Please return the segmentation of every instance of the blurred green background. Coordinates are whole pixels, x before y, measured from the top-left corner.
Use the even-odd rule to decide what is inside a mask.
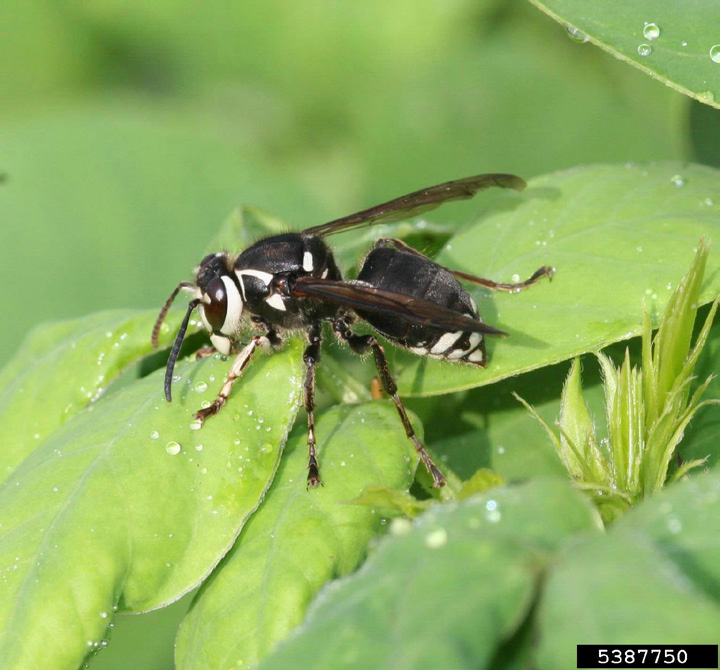
[[[361,2],[266,0],[262,3],[114,0],[36,0],[31,4],[7,0],[0,5],[0,97],[0,279],[6,288],[4,317],[0,323],[0,365],[13,354],[27,330],[40,321],[77,316],[103,308],[159,306],[177,281],[186,278],[210,237],[234,205],[254,203],[298,226],[315,224],[426,185],[479,172],[508,171],[527,177],[580,164],[668,159],[717,161],[717,115],[590,45],[574,42],[563,28],[522,0],[365,0]],[[441,208],[433,218],[462,221],[468,203]]]

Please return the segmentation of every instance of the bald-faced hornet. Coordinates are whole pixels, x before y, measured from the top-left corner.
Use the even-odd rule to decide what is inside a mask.
[[[500,283],[445,268],[399,240],[385,238],[378,240],[363,262],[356,281],[344,281],[325,237],[339,232],[411,217],[450,201],[470,198],[480,191],[493,186],[522,190],[526,183],[517,176],[502,174],[485,174],[437,185],[304,231],[276,235],[258,241],[234,258],[223,252],[206,256],[195,271],[195,283],[181,282],[164,304],[152,331],[152,344],[157,347],[158,331],[171,304],[181,289],[193,295],[168,359],[165,378],[165,396],[170,403],[173,371],[192,312],[196,308],[216,350],[224,355],[237,354],[215,402],[194,414],[201,423],[224,407],[233,386],[251,360],[258,347],[275,348],[281,345],[281,332],[304,330],[309,343],[305,351],[304,405],[308,416],[308,487],[320,484],[314,428],[315,369],[319,360],[323,321],[331,322],[335,335],[360,354],[372,351],[383,389],[393,400],[409,438],[438,488],[446,481],[416,435],[402,403],[382,346],[375,335],[354,334],[351,325],[356,315],[391,342],[418,355],[486,367],[485,335],[502,336],[507,334],[482,322],[471,295],[463,289],[457,278],[489,288],[517,292],[535,283],[542,277],[551,278],[554,269],[543,266],[523,283]],[[261,331],[240,348],[238,333],[246,311],[252,324]]]

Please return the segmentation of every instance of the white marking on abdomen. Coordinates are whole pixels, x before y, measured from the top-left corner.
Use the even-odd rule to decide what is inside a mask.
[[[434,346],[430,349],[430,354],[441,354],[449,349],[456,341],[462,337],[464,331],[457,331],[455,332],[443,334]]]
[[[302,263],[303,269],[307,272],[312,272],[314,266],[312,253],[308,251],[305,251],[303,257],[303,265]]]
[[[473,362],[482,362],[484,359],[483,353],[481,349],[477,349],[470,354],[467,358],[468,361]]]
[[[265,299],[266,303],[272,307],[280,311],[286,311],[286,307],[284,303],[283,299],[281,295],[276,293]]]

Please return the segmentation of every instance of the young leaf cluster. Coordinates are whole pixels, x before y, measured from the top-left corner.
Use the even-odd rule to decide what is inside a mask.
[[[707,341],[717,308],[715,299],[693,346],[692,336],[709,248],[702,239],[690,269],[671,296],[654,338],[649,312],[643,307],[641,367],[632,364],[629,349],[618,367],[602,352],[596,354],[602,371],[606,414],[607,438],[599,439],[594,421],[582,391],[579,358],[573,360],[562,394],[557,434],[523,399],[517,397],[543,425],[567,471],[577,484],[592,493],[606,520],[610,520],[643,498],[660,490],[666,483],[680,478],[703,463],[705,459],[696,459],[678,464],[668,479],[679,444],[690,421],[702,406],[720,402],[714,399],[701,399],[713,377],[709,377],[691,391],[697,361]]]

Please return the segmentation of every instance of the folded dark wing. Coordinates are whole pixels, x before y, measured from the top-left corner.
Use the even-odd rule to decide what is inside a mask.
[[[402,294],[379,289],[358,283],[327,280],[304,276],[298,279],[291,293],[292,297],[308,297],[320,299],[361,312],[369,312],[386,316],[400,318],[411,322],[445,331],[479,332],[488,335],[504,336],[506,333],[458,312],[435,304],[431,302]]]
[[[511,188],[519,191],[525,189],[526,183],[519,177],[507,174],[483,174],[449,182],[426,188],[400,197],[390,201],[330,222],[304,230],[304,234],[325,236],[378,223],[385,223],[410,218],[437,207],[446,202],[471,198],[480,191],[492,187]]]

